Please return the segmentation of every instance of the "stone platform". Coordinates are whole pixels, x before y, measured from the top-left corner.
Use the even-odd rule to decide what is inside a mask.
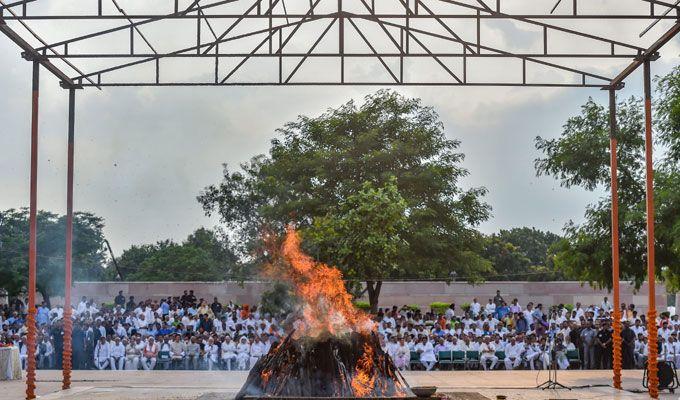
[[[38,374],[37,393],[42,400],[60,400],[64,399],[83,400],[95,399],[108,400],[213,400],[232,399],[240,388],[247,376],[247,372],[206,371],[74,371],[72,379],[72,390],[61,391],[61,371],[39,370]],[[559,382],[573,387],[573,390],[539,390],[534,387],[548,379],[547,371],[459,371],[407,372],[403,375],[411,386],[437,386],[439,393],[447,394],[451,400],[495,400],[497,395],[506,395],[509,400],[522,400],[576,399],[580,400],[603,399],[649,399],[641,385],[642,371],[623,371],[624,391],[617,391],[611,387],[612,371],[575,371],[559,371]],[[18,400],[25,398],[25,381],[0,381],[0,400]],[[666,391],[661,394],[661,399],[677,399],[679,395],[673,395]]]

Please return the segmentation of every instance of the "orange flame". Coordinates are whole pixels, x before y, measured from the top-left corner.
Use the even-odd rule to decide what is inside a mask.
[[[368,343],[364,343],[363,351],[364,351],[357,363],[355,370],[355,375],[351,383],[354,392],[357,397],[365,397],[373,392],[376,379],[374,371],[373,354],[374,356],[373,348]]]
[[[288,266],[287,274],[294,286],[297,296],[302,302],[302,318],[294,323],[295,336],[299,338],[303,336],[316,337],[323,334],[328,334],[337,336],[353,332],[368,333],[374,328],[374,324],[366,314],[356,308],[352,303],[352,296],[347,292],[342,277],[342,273],[336,268],[317,262],[301,250],[300,246],[301,240],[295,229],[289,226],[282,246],[281,253]]]

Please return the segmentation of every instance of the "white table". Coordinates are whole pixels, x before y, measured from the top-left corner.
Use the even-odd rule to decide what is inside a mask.
[[[0,380],[18,380],[22,379],[22,375],[19,351],[18,347],[0,347]]]

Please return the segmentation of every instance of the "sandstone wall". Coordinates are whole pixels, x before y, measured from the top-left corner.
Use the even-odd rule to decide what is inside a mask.
[[[516,297],[523,306],[529,301],[546,305],[565,303],[599,304],[604,296],[613,297],[605,290],[597,290],[577,282],[531,282],[515,281],[513,282],[488,282],[477,285],[457,282],[449,284],[442,282],[388,282],[383,284],[380,299],[380,306],[416,304],[426,307],[431,303],[437,301],[460,304],[471,301],[475,296],[484,305],[499,289],[502,295],[508,302]],[[184,290],[193,289],[197,297],[211,300],[215,297],[224,302],[229,300],[243,304],[254,304],[258,302],[262,294],[272,283],[261,281],[248,281],[240,285],[236,282],[76,282],[73,291],[73,302],[84,296],[94,298],[96,302],[111,302],[120,289],[126,296],[134,295],[137,300],[149,298],[156,299],[171,296],[180,296]],[[645,311],[647,303],[647,287],[646,283],[636,294],[633,286],[626,282],[621,282],[621,302],[636,304],[638,310]],[[658,284],[656,289],[657,297],[656,302],[659,310],[665,310],[668,301],[664,284]],[[56,305],[61,299],[54,299]]]

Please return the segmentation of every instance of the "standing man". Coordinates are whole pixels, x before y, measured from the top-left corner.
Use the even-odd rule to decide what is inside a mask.
[[[583,351],[583,363],[584,369],[594,369],[594,356],[596,333],[592,326],[592,320],[588,320],[585,327],[580,334],[581,344]]]
[[[631,329],[629,321],[623,321],[623,329],[621,333],[622,343],[622,365],[624,369],[633,369],[635,366],[635,355],[636,336],[635,332]]]
[[[601,327],[597,334],[596,340],[596,344],[600,345],[600,358],[601,362],[598,367],[605,369],[612,369],[613,333],[608,321],[604,320],[601,323]]]
[[[86,343],[85,345],[86,338],[86,334],[83,330],[80,323],[76,322],[74,325],[72,333],[72,365],[73,369],[77,370],[85,368],[86,348]]]
[[[114,305],[119,306],[122,308],[126,307],[125,306],[125,297],[123,294],[123,290],[119,291],[117,296],[114,299]]]
[[[498,291],[497,289],[496,294],[493,299],[493,301],[496,306],[496,308],[500,307],[503,305],[504,301],[503,296],[502,298],[501,293],[499,289]]]

